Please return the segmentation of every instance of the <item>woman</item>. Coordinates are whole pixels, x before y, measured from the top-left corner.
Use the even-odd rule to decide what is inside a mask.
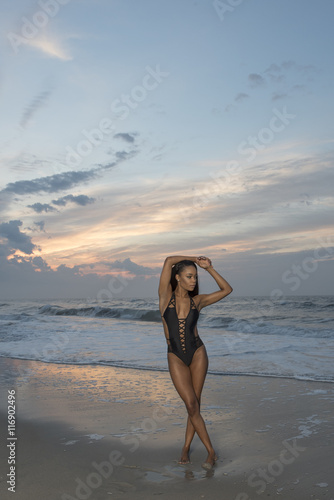
[[[200,413],[200,399],[208,367],[208,359],[205,347],[198,334],[196,323],[201,309],[222,299],[232,292],[232,288],[220,274],[214,270],[210,259],[206,257],[191,257],[171,256],[166,258],[161,274],[159,286],[159,305],[168,347],[168,364],[171,377],[175,387],[187,407],[188,417],[184,443],[179,464],[189,464],[189,452],[191,443],[196,431],[207,450],[208,456],[202,467],[209,470],[213,467],[217,458],[209,437],[204,421]],[[197,268],[196,264],[207,271],[215,280],[221,290],[208,294],[198,294]]]

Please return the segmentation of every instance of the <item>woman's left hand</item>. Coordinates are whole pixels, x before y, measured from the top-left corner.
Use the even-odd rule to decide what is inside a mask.
[[[211,260],[209,258],[202,256],[201,256],[196,259],[196,264],[200,267],[204,269],[206,269],[212,265]]]

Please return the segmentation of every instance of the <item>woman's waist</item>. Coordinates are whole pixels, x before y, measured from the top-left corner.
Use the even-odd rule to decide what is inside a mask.
[[[171,331],[173,332],[169,332],[169,336],[168,334],[169,339],[179,341],[183,340],[186,342],[191,341],[194,339],[200,338],[199,337],[197,330],[198,329],[194,329],[194,330],[182,332],[182,333]]]

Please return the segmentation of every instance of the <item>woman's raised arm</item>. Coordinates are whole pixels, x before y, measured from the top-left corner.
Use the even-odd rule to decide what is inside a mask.
[[[159,296],[164,295],[171,290],[168,288],[171,286],[170,283],[172,269],[173,265],[174,265],[183,260],[189,260],[197,263],[198,257],[178,256],[168,256],[165,260],[160,277],[159,288]]]
[[[209,294],[205,294],[199,295],[199,301],[197,305],[198,308],[201,309],[218,301],[230,294],[233,290],[229,283],[214,269],[211,263],[210,259],[203,257],[196,263],[201,267],[209,272],[210,275],[214,278],[220,289],[220,290]]]

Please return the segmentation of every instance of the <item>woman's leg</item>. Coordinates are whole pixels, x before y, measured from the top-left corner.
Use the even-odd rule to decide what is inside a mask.
[[[215,453],[213,448],[203,419],[200,413],[199,406],[199,402],[193,386],[192,374],[190,368],[185,365],[176,355],[169,353],[168,356],[169,369],[172,380],[176,389],[186,406],[190,420],[199,437],[208,451],[208,457],[207,462],[214,464],[215,459]]]
[[[208,366],[208,359],[205,347],[201,346],[195,353],[191,364],[189,368],[191,374],[193,387],[200,407],[201,395],[205,380],[207,372]],[[181,456],[180,463],[189,463],[189,449],[195,433],[195,430],[192,424],[190,417],[188,416],[186,431],[185,436],[185,441],[184,446],[182,450]]]

